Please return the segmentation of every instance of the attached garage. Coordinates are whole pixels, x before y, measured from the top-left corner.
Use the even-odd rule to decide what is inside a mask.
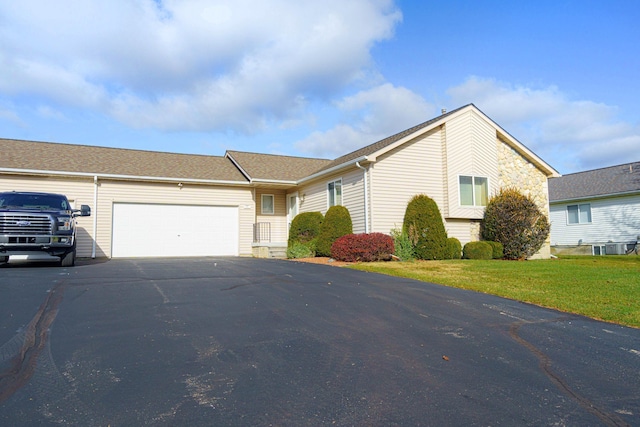
[[[122,203],[113,203],[112,257],[146,257],[235,256],[239,255],[239,207]]]

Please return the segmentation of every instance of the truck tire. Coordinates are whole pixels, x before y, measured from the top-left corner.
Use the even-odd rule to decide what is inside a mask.
[[[0,265],[7,263],[8,263],[9,259],[9,257],[7,256],[0,256]]]
[[[72,267],[75,265],[76,251],[75,246],[72,250],[61,257],[60,260],[59,266],[62,267]]]

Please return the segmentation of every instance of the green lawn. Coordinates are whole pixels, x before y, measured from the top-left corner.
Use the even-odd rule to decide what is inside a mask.
[[[494,260],[490,261],[468,260],[361,263],[350,266],[355,269],[404,277],[496,295],[607,321],[640,328],[640,256],[629,256],[573,257],[566,256],[556,259],[528,261],[512,261]]]

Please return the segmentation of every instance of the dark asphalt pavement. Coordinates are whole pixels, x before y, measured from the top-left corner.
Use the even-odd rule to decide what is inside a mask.
[[[0,269],[0,425],[13,426],[363,426],[543,426],[640,425],[640,330],[613,325],[482,294],[413,281],[328,266],[246,258],[205,258],[197,259],[152,259],[81,262],[73,269],[41,265],[10,265]]]

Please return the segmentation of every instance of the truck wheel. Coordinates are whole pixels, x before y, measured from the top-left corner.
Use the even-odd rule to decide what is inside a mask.
[[[60,267],[71,267],[75,265],[76,250],[74,246],[73,250],[72,250],[60,258],[60,264],[59,262]]]

